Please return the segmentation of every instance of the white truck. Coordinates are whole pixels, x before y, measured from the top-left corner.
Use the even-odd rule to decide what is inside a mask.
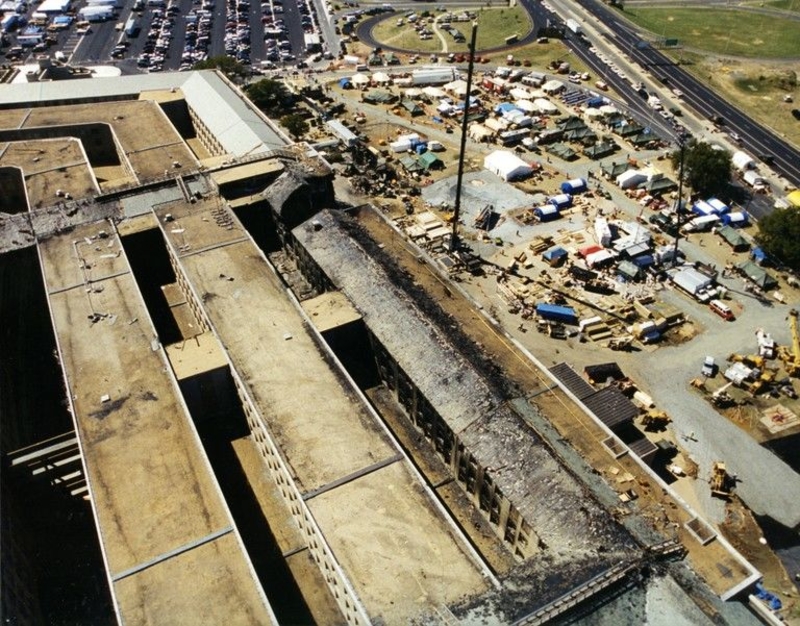
[[[577,35],[583,35],[583,30],[581,26],[577,20],[571,18],[566,20],[566,27],[572,32]]]
[[[113,19],[115,10],[115,8],[110,6],[87,6],[79,10],[79,19],[89,22],[101,22]]]

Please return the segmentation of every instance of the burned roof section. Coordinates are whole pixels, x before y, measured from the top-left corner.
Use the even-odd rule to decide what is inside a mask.
[[[470,358],[479,349],[468,341],[447,316],[400,272],[347,214],[325,210],[291,232],[299,245],[338,290],[345,294],[360,313],[370,333],[454,435],[460,446],[489,475],[491,487],[500,490],[520,515],[535,548],[506,576],[501,590],[467,602],[458,611],[471,618],[488,611],[506,621],[514,621],[620,562],[636,559],[637,548],[633,539],[598,503],[589,489],[566,467],[548,445],[509,404],[501,386],[490,381],[491,369],[486,369],[483,360]]]

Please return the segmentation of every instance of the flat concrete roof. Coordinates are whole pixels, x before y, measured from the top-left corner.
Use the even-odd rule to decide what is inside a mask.
[[[75,198],[83,198],[99,192],[95,177],[78,140],[74,138],[62,138],[0,143],[0,167],[16,167],[21,170],[28,199],[28,207],[15,207],[10,210],[4,206],[4,201],[0,197],[0,210],[19,212],[28,208],[35,209],[55,204],[65,196],[56,196],[57,189]]]
[[[372,619],[390,615],[388,622],[407,622],[439,603],[452,602],[467,595],[482,593],[487,588],[480,567],[472,560],[447,519],[441,515],[387,435],[340,374],[332,370],[301,315],[285,291],[281,281],[251,241],[244,238],[237,220],[230,229],[215,222],[216,200],[210,199],[193,204],[177,202],[157,208],[160,224],[179,256],[181,265],[216,332],[282,450],[311,509],[321,514],[317,521]],[[379,562],[388,567],[402,584],[394,588],[377,575]],[[433,554],[446,555],[448,567],[443,569]],[[165,223],[162,217],[171,212],[174,221]],[[424,554],[420,541],[433,550]]]
[[[329,291],[312,298],[302,301],[301,305],[314,324],[318,331],[322,332],[352,323],[361,319],[361,315],[352,305],[345,295],[338,291]]]
[[[180,163],[182,169],[192,169],[198,166],[196,159],[156,102],[145,100],[124,100],[111,103],[106,102],[71,104],[27,109],[25,121],[18,127],[25,128],[64,126],[84,124],[108,124],[112,129],[121,149],[140,181],[161,177],[165,171],[179,173],[173,166],[174,161]]]
[[[192,337],[184,341],[166,346],[165,350],[178,380],[182,380],[211,370],[229,367],[227,358],[221,349],[217,340],[211,333],[206,332]]]
[[[218,186],[222,187],[227,184],[249,179],[267,174],[276,174],[285,170],[285,165],[280,160],[274,159],[263,161],[256,161],[212,172],[210,176]]]
[[[117,236],[107,223],[94,223],[39,244],[56,334],[62,353],[62,365],[67,377],[102,543],[119,608],[124,623],[275,623],[272,612],[232,529],[232,523],[211,470],[175,388],[165,371],[165,361]]]

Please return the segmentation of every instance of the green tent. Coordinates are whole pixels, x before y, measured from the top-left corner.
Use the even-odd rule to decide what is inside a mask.
[[[737,270],[761,289],[766,291],[775,288],[778,283],[775,278],[759,266],[750,260],[737,265]]]
[[[750,245],[748,241],[734,228],[729,225],[724,225],[715,232],[728,243],[734,251],[744,251],[749,249]]]
[[[404,155],[399,158],[400,163],[401,163],[406,171],[410,173],[423,172],[425,169],[421,163],[415,157],[408,155]]]
[[[438,169],[443,167],[444,165],[443,161],[435,154],[429,151],[418,156],[417,161],[426,171],[432,169]]]

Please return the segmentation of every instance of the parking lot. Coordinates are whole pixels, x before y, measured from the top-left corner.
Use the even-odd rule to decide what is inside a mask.
[[[276,0],[254,3],[248,0],[140,0],[117,9],[111,0],[86,0],[87,4],[74,7],[66,15],[40,14],[27,5],[4,37],[3,53],[9,62],[30,62],[32,55],[43,53],[69,60],[72,65],[115,64],[123,74],[191,69],[195,63],[214,57],[225,55],[255,69],[273,64],[277,66],[303,64],[307,56],[325,53],[326,45],[320,34],[316,6],[313,0],[294,2]],[[108,15],[97,6],[108,1]]]

